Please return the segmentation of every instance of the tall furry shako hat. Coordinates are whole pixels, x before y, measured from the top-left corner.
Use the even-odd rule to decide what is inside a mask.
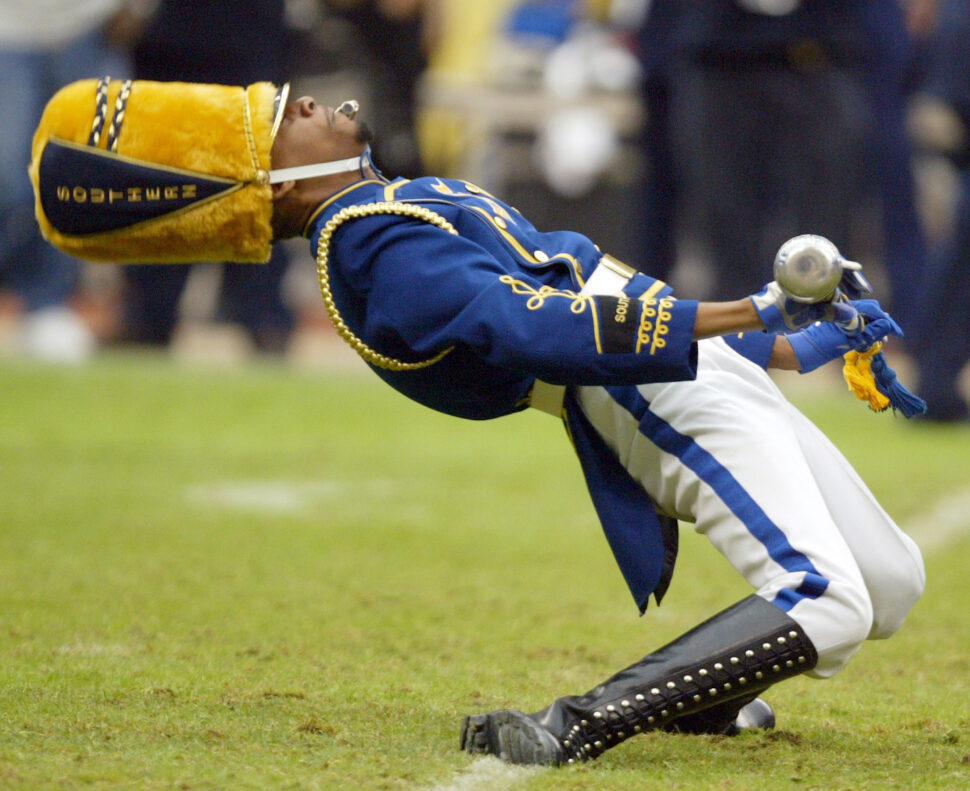
[[[34,137],[29,172],[34,187],[36,216],[44,237],[63,251],[83,259],[121,263],[221,261],[265,263],[269,259],[272,235],[271,151],[287,92],[265,81],[247,87],[141,81],[112,81],[108,79],[78,81],[60,90],[48,103]]]

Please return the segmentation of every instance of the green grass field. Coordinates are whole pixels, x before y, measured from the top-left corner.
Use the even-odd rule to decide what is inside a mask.
[[[227,371],[181,366],[161,357],[109,356],[74,371],[3,362],[0,368],[0,789],[524,789],[970,789],[970,507],[959,513],[970,486],[970,431],[913,426],[889,415],[874,415],[839,391],[794,397],[838,442],[894,516],[927,543],[928,591],[900,634],[890,641],[867,644],[849,667],[830,682],[794,679],[767,694],[778,712],[779,730],[732,739],[651,734],[633,739],[590,764],[558,770],[513,768],[457,750],[461,717],[509,705],[531,712],[562,694],[579,693],[749,591],[708,544],[685,529],[678,572],[664,605],[640,619],[602,537],[562,427],[534,412],[483,425],[458,421],[411,404],[369,376],[259,365]],[[933,504],[958,503],[954,516]]]

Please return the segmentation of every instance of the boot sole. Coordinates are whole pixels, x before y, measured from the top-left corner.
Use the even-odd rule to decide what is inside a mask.
[[[522,712],[505,710],[482,715],[475,715],[464,718],[461,731],[461,746],[464,751],[474,754],[491,754],[511,764],[557,766],[564,762],[564,751],[555,737]]]

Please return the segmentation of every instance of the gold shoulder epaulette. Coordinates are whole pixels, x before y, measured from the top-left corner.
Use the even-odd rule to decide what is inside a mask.
[[[379,368],[396,371],[418,370],[435,364],[455,348],[448,347],[430,359],[409,363],[379,353],[354,334],[344,321],[334,301],[330,285],[329,262],[331,238],[341,224],[350,220],[382,214],[391,214],[409,217],[430,223],[457,236],[457,230],[444,217],[425,207],[394,201],[349,206],[336,213],[325,225],[319,239],[317,251],[317,269],[320,291],[327,313],[337,332],[365,361]]]

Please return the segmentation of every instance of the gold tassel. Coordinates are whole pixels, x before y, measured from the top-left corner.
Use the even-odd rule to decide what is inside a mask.
[[[872,372],[871,359],[882,349],[882,344],[878,342],[863,352],[850,351],[844,357],[843,375],[850,391],[860,400],[867,402],[871,409],[878,412],[884,411],[890,404],[890,399],[877,389],[875,378]]]

